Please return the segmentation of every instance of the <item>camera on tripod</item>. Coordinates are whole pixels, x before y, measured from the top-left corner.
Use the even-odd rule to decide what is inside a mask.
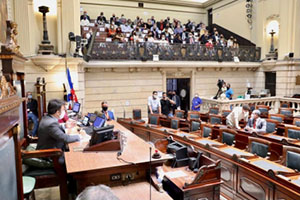
[[[76,46],[74,55],[72,56],[77,57],[83,57],[82,52],[82,48],[88,43],[87,39],[84,39],[80,36],[78,35],[74,36],[76,35],[72,32],[69,32],[69,38],[70,42],[75,42]]]

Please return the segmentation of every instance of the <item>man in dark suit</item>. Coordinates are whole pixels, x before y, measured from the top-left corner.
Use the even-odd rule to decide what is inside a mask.
[[[260,111],[258,110],[254,110],[252,113],[251,118],[249,120],[245,129],[247,130],[254,131],[258,133],[265,133],[266,131],[266,120],[261,118],[260,117]]]
[[[88,14],[87,15],[87,11],[84,11],[83,15],[81,15],[80,20],[88,20],[90,23],[90,18]]]
[[[65,105],[64,101],[55,99],[49,101],[48,106],[48,115],[44,116],[41,121],[39,127],[38,132],[38,136],[39,134],[37,145],[37,149],[49,149],[56,148],[64,150],[65,148],[65,143],[69,143],[79,141],[80,139],[79,135],[69,135],[65,133],[65,128],[71,128],[72,125],[68,124],[67,122],[64,126],[64,124],[60,124],[59,125],[58,120],[63,118],[65,114]]]

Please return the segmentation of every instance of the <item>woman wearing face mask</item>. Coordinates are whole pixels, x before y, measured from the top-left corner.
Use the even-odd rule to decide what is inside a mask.
[[[108,105],[106,101],[103,101],[101,104],[102,109],[102,113],[103,113],[102,117],[109,121],[111,120],[115,120],[113,112],[108,110]]]

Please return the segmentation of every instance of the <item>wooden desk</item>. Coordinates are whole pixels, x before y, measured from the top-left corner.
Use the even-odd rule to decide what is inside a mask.
[[[115,121],[112,121],[107,124],[111,124],[115,126],[115,130],[119,130],[124,133],[127,139],[127,144],[125,144],[123,153],[120,157],[122,160],[117,159],[117,151],[107,152],[84,152],[80,151],[88,144],[88,140],[82,141],[69,144],[70,151],[65,153],[65,158],[67,173],[72,175],[77,182],[78,192],[82,191],[86,186],[100,183],[105,184],[110,186],[125,183],[138,181],[146,179],[146,175],[149,168],[150,145],[144,141]],[[161,153],[162,157],[159,159],[152,159],[152,165],[153,169],[157,166],[159,166],[171,156]],[[113,181],[111,175],[119,176],[118,180]],[[133,181],[128,181],[127,176],[133,177]],[[156,149],[152,148],[152,155]]]
[[[249,199],[253,200],[257,199],[262,200],[279,200],[277,199],[293,200],[300,199],[300,175],[294,176],[296,177],[292,179],[286,175],[294,171],[276,163],[262,158],[258,158],[248,152],[222,144],[215,140],[211,140],[206,138],[197,138],[181,137],[179,132],[173,133],[165,131],[162,131],[157,128],[145,125],[134,124],[127,120],[118,119],[118,121],[125,126],[130,128],[134,132],[147,132],[150,136],[151,141],[161,138],[165,138],[171,136],[177,141],[187,145],[193,145],[198,150],[209,156],[214,160],[221,159],[221,177],[224,182],[221,187],[221,192],[223,196],[229,199],[236,199],[240,200]],[[284,175],[279,175],[282,171],[287,173]],[[267,166],[272,166],[272,170]],[[233,151],[237,151],[234,154]]]

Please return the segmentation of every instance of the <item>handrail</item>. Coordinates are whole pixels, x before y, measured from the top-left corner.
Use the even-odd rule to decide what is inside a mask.
[[[294,110],[294,115],[296,115],[300,114],[300,99],[295,98],[279,97],[275,97],[277,96],[273,97],[256,98],[248,99],[244,99],[224,100],[218,100],[207,98],[202,98],[202,101],[201,112],[205,113],[208,112],[210,107],[217,107],[221,110],[220,111],[224,110],[228,110],[232,109],[237,106],[241,106],[245,104],[249,104],[250,106],[254,106],[262,104],[266,105],[270,107],[270,113],[277,113],[281,103],[283,102],[287,102],[291,108],[295,109]]]
[[[258,47],[245,46],[241,46],[238,48],[233,48],[221,47],[217,46],[210,48],[205,46],[198,43],[194,44],[180,44],[158,43],[152,43],[148,42],[142,43],[122,43],[104,42],[100,42],[96,40],[92,40],[90,46],[92,49],[89,56],[91,60],[153,60],[153,55],[159,55],[159,60],[163,60],[165,61],[169,60],[173,61],[175,60],[198,61],[233,61],[234,57],[238,57],[239,61],[254,62],[258,62],[260,59],[261,49]]]

